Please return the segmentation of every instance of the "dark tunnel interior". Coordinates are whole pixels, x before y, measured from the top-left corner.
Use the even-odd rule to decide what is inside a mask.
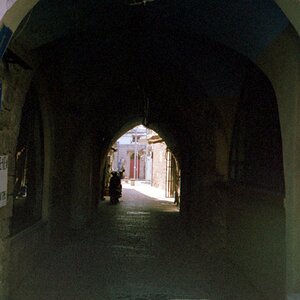
[[[105,175],[105,159],[114,142],[129,129],[141,124],[157,132],[177,159],[181,170],[180,220],[198,240],[206,238],[213,241],[233,259],[248,275],[255,286],[263,286],[266,294],[281,297],[285,288],[285,226],[284,199],[286,191],[283,164],[281,127],[275,90],[270,80],[255,63],[256,58],[288,25],[288,21],[273,1],[236,1],[229,3],[219,0],[207,1],[114,1],[57,1],[41,0],[24,19],[14,35],[9,49],[21,57],[33,69],[29,71],[7,62],[7,73],[16,74],[16,82],[22,82],[22,74],[31,74],[27,84],[28,89],[20,111],[15,156],[15,176],[13,196],[13,211],[10,223],[11,234],[15,235],[43,220],[46,211],[51,234],[61,234],[67,227],[74,231],[89,227],[100,213],[99,204],[103,189],[102,182]],[[44,203],[45,194],[48,202]]]

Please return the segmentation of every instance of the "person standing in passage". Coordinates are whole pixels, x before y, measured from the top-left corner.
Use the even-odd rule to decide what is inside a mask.
[[[119,202],[119,198],[121,195],[121,182],[120,178],[117,173],[118,172],[112,172],[112,177],[110,178],[109,189],[110,200],[111,204],[116,204]]]

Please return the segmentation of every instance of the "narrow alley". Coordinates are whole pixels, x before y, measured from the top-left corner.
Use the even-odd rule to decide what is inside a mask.
[[[143,300],[150,299],[207,299],[211,300],[234,299],[246,300],[263,299],[255,292],[255,288],[249,284],[239,272],[225,259],[223,255],[209,249],[200,249],[190,236],[188,229],[184,227],[179,218],[179,211],[172,201],[167,201],[156,194],[156,198],[152,198],[142,193],[141,186],[133,187],[128,184],[123,184],[123,196],[119,205],[114,206],[110,205],[108,199],[100,203],[97,220],[87,230],[80,233],[70,233],[49,247],[47,253],[47,259],[41,262],[34,272],[28,274],[19,288],[11,293],[11,300],[60,300],[69,299],[78,300],[83,299],[87,300],[94,299],[100,300],[119,299]],[[144,190],[149,195],[150,188]]]

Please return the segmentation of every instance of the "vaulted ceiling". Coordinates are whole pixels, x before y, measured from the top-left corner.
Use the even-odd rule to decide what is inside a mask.
[[[205,1],[201,0],[186,1],[182,0],[156,0],[141,6],[130,6],[125,2],[131,0],[117,0],[113,1],[103,0],[68,0],[60,1],[40,0],[22,23],[19,30],[23,31],[22,43],[32,49],[75,33],[90,32],[105,39],[111,32],[119,31],[125,33],[132,29],[128,25],[134,14],[140,16],[148,26],[152,26],[158,31],[171,28],[194,33],[198,35],[205,35],[247,56],[252,59],[288,25],[288,20],[273,0],[236,0],[232,1],[216,0]]]
[[[86,74],[96,66],[103,69],[102,77],[111,76],[111,72],[118,73],[123,72],[123,76],[117,75],[118,80],[130,77],[147,78],[172,77],[174,73],[201,86],[206,96],[232,96],[239,95],[246,71],[248,59],[254,61],[257,55],[290,24],[287,19],[273,0],[236,0],[232,1],[216,0],[205,1],[201,0],[158,0],[146,2],[146,5],[128,5],[128,0],[103,1],[95,0],[66,0],[62,1],[40,0],[20,25],[15,35],[19,43],[28,49],[51,50],[47,55],[57,55],[69,65],[69,70],[82,66],[80,73],[84,69]],[[72,81],[74,72],[65,74],[65,80]],[[58,52],[51,52],[55,48],[60,48]],[[114,71],[107,71],[114,66]]]

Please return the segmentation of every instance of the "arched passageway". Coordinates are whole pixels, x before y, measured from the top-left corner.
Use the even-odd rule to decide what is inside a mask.
[[[37,298],[44,299],[58,298],[65,299],[194,299],[263,299],[248,281],[241,277],[238,268],[229,263],[220,254],[216,257],[212,248],[208,251],[200,247],[186,232],[180,221],[178,210],[172,203],[146,196],[128,184],[124,184],[124,195],[118,206],[109,205],[107,201],[101,202],[99,206],[100,213],[90,228],[82,234],[78,233],[65,239],[59,240],[51,250],[47,257],[47,261],[42,262],[12,294],[12,300]]]
[[[152,128],[162,136],[180,163],[182,184],[180,209],[181,219],[194,239],[202,246],[217,245],[219,249],[225,249],[256,287],[269,299],[300,296],[298,252],[300,245],[297,235],[299,203],[296,185],[298,173],[294,166],[297,159],[297,114],[299,70],[299,38],[279,8],[271,0],[261,5],[255,1],[250,5],[240,3],[231,7],[221,1],[213,1],[212,10],[205,5],[191,5],[153,2],[144,6],[134,5],[99,3],[93,6],[81,1],[56,5],[41,0],[18,27],[23,17],[36,1],[28,1],[25,7],[18,0],[3,18],[3,23],[15,33],[3,59],[2,80],[1,142],[0,151],[9,157],[8,182],[8,205],[1,209],[2,234],[4,254],[2,264],[7,270],[9,256],[11,279],[7,279],[9,272],[4,271],[3,280],[13,288],[34,265],[30,258],[47,238],[65,234],[65,228],[82,229],[93,223],[97,213],[107,151],[117,136],[136,125],[142,123]],[[9,228],[21,220],[12,205],[16,202],[13,190],[20,164],[16,158],[22,144],[17,137],[25,130],[26,106],[25,96],[32,83],[34,87],[35,100],[40,108],[40,126],[43,139],[35,139],[33,153],[45,153],[33,162],[39,166],[39,193],[35,193],[35,203],[43,204],[39,209],[39,218],[34,218],[33,208],[25,215],[29,220],[18,234]],[[246,12],[255,7],[260,11],[251,22]],[[17,278],[13,275],[17,266],[25,271]],[[226,22],[222,16],[223,9],[227,12],[231,22]],[[27,139],[38,133],[29,129]],[[266,20],[267,16],[272,19],[272,31]],[[2,290],[4,297],[8,292],[7,284]],[[18,12],[19,16],[12,21],[10,16]],[[32,248],[24,247],[31,240]]]
[[[117,100],[113,107],[113,112],[100,118],[90,110],[82,108],[83,114],[67,105],[58,108],[54,107],[54,117],[56,125],[53,135],[55,143],[54,159],[56,163],[53,171],[53,198],[49,221],[49,227],[52,233],[66,235],[65,228],[81,229],[92,222],[95,217],[101,193],[100,183],[103,177],[104,158],[113,141],[127,129],[141,122],[144,118],[136,116],[128,118],[128,114],[124,114],[125,107],[117,107],[136,101],[139,114],[145,114],[150,126],[160,133],[177,156],[181,165],[181,176],[182,188],[180,208],[181,218],[189,227],[189,231],[199,243],[199,247],[207,247],[210,251],[214,247],[231,249],[231,254],[245,272],[249,272],[248,277],[259,286],[256,279],[261,281],[267,273],[269,279],[262,282],[268,294],[282,295],[284,288],[284,228],[283,189],[279,187],[274,178],[283,186],[280,132],[274,94],[268,92],[268,84],[258,87],[256,81],[258,69],[249,69],[249,79],[243,95],[240,99],[232,99],[224,106],[210,100],[202,94],[201,102],[192,102],[194,94],[201,95],[202,91],[193,86],[179,87],[175,96],[186,97],[185,92],[190,96],[182,103],[173,102],[174,107],[164,107],[158,102],[147,111],[139,110],[144,101],[137,98]],[[237,156],[246,161],[248,169],[243,169],[243,177],[234,177],[230,170],[239,170],[242,161],[233,159],[236,146],[247,150]],[[240,145],[235,145],[236,139],[234,134],[236,130],[243,131],[243,141],[239,136]],[[116,100],[125,95],[113,93],[108,111]],[[254,265],[258,260],[264,266],[263,273],[248,264]],[[265,97],[269,100],[262,106],[259,101],[260,97]],[[262,143],[269,135],[273,138],[262,147]],[[161,91],[153,89],[154,95],[160,95]],[[263,233],[272,233],[267,240]],[[272,172],[272,176],[265,177],[266,172]],[[131,106],[128,110],[133,115],[134,111]],[[269,255],[273,257],[271,261],[265,258]],[[266,80],[262,75],[260,83]],[[271,118],[266,119],[266,111]],[[259,181],[255,180],[258,176],[262,176]],[[253,85],[256,93],[253,97]],[[65,89],[64,93],[73,92]],[[278,192],[275,197],[271,192]],[[235,255],[238,248],[240,255]],[[60,98],[54,97],[54,102]],[[242,105],[243,111],[238,110]],[[236,198],[240,199],[235,203]]]

